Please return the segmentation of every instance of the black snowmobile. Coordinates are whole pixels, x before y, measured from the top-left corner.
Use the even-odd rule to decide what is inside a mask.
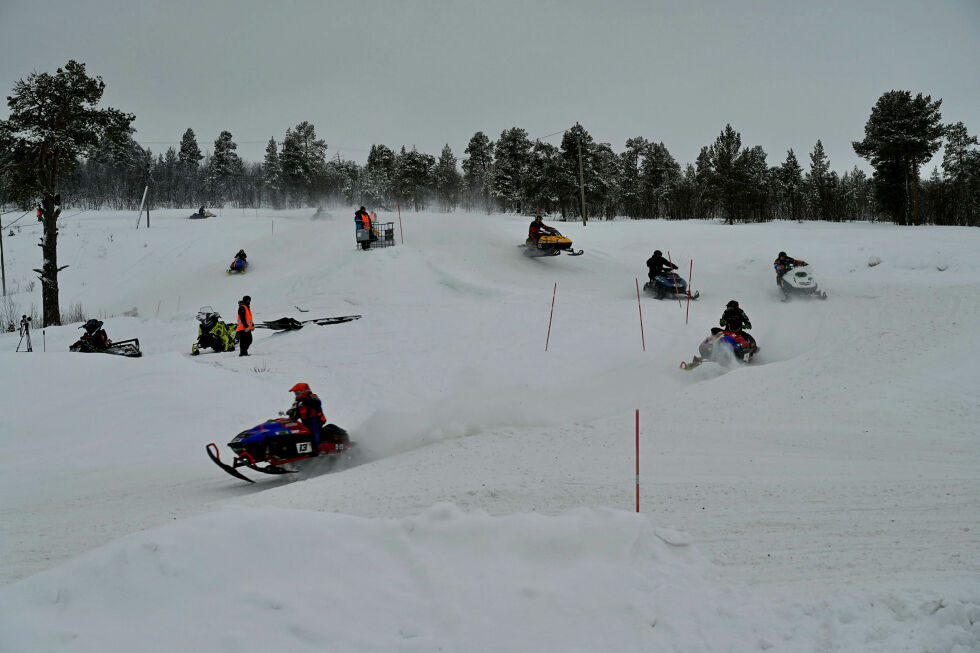
[[[240,432],[228,445],[236,455],[229,465],[221,461],[218,446],[210,442],[206,447],[209,457],[228,474],[249,482],[254,482],[237,470],[242,466],[261,473],[277,475],[296,473],[296,469],[286,469],[285,465],[317,456],[326,456],[334,462],[348,453],[355,444],[351,442],[345,430],[333,424],[326,424],[321,429],[319,448],[314,452],[314,444],[311,432],[303,423],[287,417],[279,417]]]
[[[688,295],[688,285],[685,279],[675,273],[658,275],[652,280],[644,284],[643,289],[646,293],[652,295],[658,299],[663,299],[669,297],[673,299],[679,297],[686,298]],[[699,291],[693,291],[690,295],[690,299],[694,300],[698,299],[700,295]]]
[[[102,353],[132,357],[141,357],[141,353],[138,338],[112,342],[102,328],[103,322],[96,319],[90,319],[80,327],[85,330],[85,334],[69,347],[69,351],[87,353]]]

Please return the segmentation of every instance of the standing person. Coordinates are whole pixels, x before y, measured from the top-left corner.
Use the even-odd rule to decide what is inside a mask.
[[[251,297],[246,294],[239,303],[237,329],[240,349],[239,356],[248,356],[248,350],[252,342],[252,332],[254,329],[254,324],[250,304]]]
[[[782,279],[786,272],[797,266],[808,265],[805,261],[795,259],[787,255],[785,251],[780,251],[774,262],[774,268],[776,272],[776,278],[777,286],[781,288]]]
[[[367,239],[360,241],[362,249],[366,250],[369,249],[372,241],[376,240],[372,226],[372,217],[366,210],[365,206],[361,206],[355,214],[355,221],[358,230],[363,229],[367,231],[368,235]]]
[[[650,281],[654,281],[656,276],[667,274],[674,270],[678,269],[676,265],[672,264],[669,260],[664,258],[660,250],[655,250],[651,258],[646,261],[649,270],[648,275]]]
[[[739,303],[735,300],[731,300],[727,304],[719,323],[726,331],[736,333],[755,345],[755,339],[744,329],[750,329],[752,326],[746,313],[739,307]]]
[[[38,222],[42,222],[42,209],[40,204],[38,204],[36,210],[36,214],[37,220]]]
[[[295,400],[292,406],[287,412],[287,416],[304,424],[309,430],[313,439],[313,449],[310,456],[317,456],[319,452],[319,446],[321,438],[321,430],[326,420],[322,410],[321,400],[311,390],[308,384],[302,382],[294,385],[290,390],[295,395]]]

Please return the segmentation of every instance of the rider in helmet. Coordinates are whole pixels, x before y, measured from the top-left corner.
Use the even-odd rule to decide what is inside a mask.
[[[655,250],[651,258],[646,261],[649,270],[648,275],[650,281],[654,281],[656,276],[670,273],[673,270],[677,269],[676,265],[672,264],[669,260],[664,258],[660,250]]]
[[[303,423],[309,430],[313,438],[313,447],[312,456],[318,456],[322,428],[326,420],[322,410],[322,405],[320,399],[311,390],[307,383],[300,382],[294,385],[290,390],[295,395],[295,400],[292,406],[287,412],[288,416]]]
[[[540,214],[536,214],[533,221],[529,224],[529,231],[528,240],[536,244],[538,241],[541,235],[548,235],[552,233],[553,229],[543,223],[542,218]]]
[[[777,287],[782,287],[782,279],[783,275],[794,267],[808,264],[804,261],[795,259],[787,255],[785,251],[780,251],[774,262],[774,268],[776,272]]]
[[[110,343],[106,333],[102,328],[103,322],[94,318],[88,320],[82,327],[86,333],[79,338],[83,341],[95,351],[105,351],[108,347]]]
[[[754,345],[756,340],[744,329],[750,329],[752,326],[746,313],[739,307],[739,303],[735,300],[731,300],[726,304],[726,308],[719,322],[720,326],[726,330],[738,334]]]

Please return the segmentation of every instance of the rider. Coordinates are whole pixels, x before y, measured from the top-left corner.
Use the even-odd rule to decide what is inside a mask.
[[[530,223],[528,239],[529,240],[536,244],[541,235],[546,235],[551,233],[553,229],[543,223],[542,218],[540,214],[536,214],[534,220]]]
[[[314,444],[311,456],[319,456],[319,447],[321,435],[321,430],[326,420],[322,410],[322,405],[320,399],[311,390],[307,383],[300,382],[294,385],[290,390],[295,395],[295,400],[292,406],[287,412],[287,416],[304,424],[309,430],[313,438]]]
[[[88,320],[81,328],[85,329],[85,334],[80,337],[80,340],[86,342],[93,350],[100,351],[104,351],[108,348],[110,341],[104,329],[102,330],[103,322],[94,318]]]
[[[743,310],[739,308],[739,303],[735,300],[731,300],[727,304],[719,323],[726,331],[730,331],[739,335],[755,345],[755,339],[744,329],[750,329],[752,326],[747,315]]]
[[[794,267],[799,266],[808,265],[805,261],[795,259],[787,255],[785,251],[780,251],[774,262],[774,268],[776,272],[776,276],[777,286],[781,288],[781,284],[783,275]]]
[[[654,281],[656,276],[670,273],[672,270],[676,270],[677,266],[673,264],[662,256],[661,250],[655,250],[651,258],[646,261],[649,271],[648,275],[651,282]]]

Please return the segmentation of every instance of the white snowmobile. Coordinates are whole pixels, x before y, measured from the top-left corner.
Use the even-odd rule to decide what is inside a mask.
[[[816,281],[811,273],[808,265],[801,265],[789,268],[783,275],[780,280],[780,289],[782,293],[782,301],[787,301],[794,296],[799,297],[816,297],[820,299],[826,299],[827,295],[825,291],[820,290]]]

